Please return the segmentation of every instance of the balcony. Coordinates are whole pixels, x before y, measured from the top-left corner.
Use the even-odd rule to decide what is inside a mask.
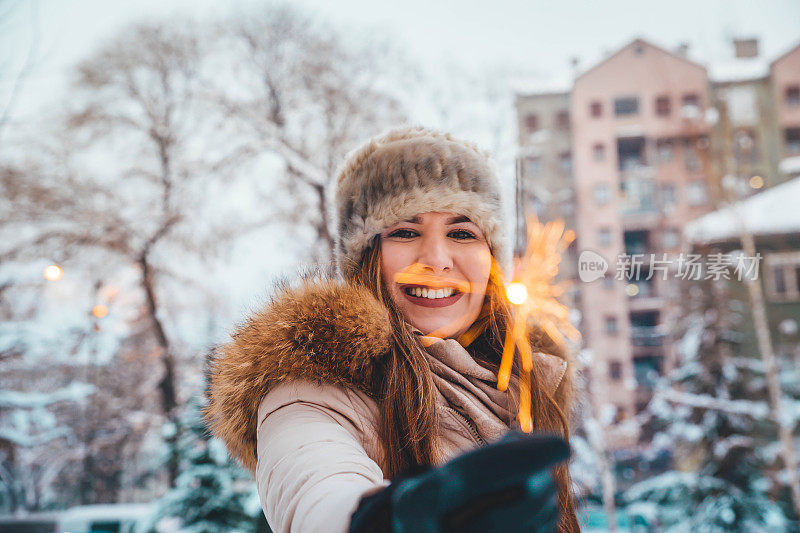
[[[666,340],[666,334],[660,326],[631,326],[631,342],[633,346],[648,347],[662,347]]]
[[[658,214],[658,206],[656,200],[655,169],[653,167],[632,163],[625,166],[621,173],[620,190],[621,201],[620,208],[622,215],[653,214]]]

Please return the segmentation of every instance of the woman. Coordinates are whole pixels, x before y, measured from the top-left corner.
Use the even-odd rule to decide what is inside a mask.
[[[470,144],[431,130],[414,128],[393,131],[373,139],[349,155],[340,171],[335,199],[338,218],[336,259],[340,277],[307,279],[295,287],[284,286],[268,305],[239,328],[230,343],[218,349],[210,365],[208,420],[212,429],[244,465],[254,472],[263,509],[274,531],[347,531],[352,514],[365,496],[378,492],[403,472],[441,464],[459,454],[502,437],[515,423],[517,382],[513,379],[508,393],[496,390],[496,374],[509,312],[500,277],[511,261],[501,218],[500,185],[489,156]],[[566,361],[546,335],[535,332],[531,339],[537,354],[531,380],[534,429],[568,435],[565,413],[569,411],[571,376]],[[559,531],[579,531],[571,500],[567,466],[554,468],[558,489]]]

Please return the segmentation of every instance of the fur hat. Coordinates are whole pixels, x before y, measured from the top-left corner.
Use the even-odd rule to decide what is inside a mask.
[[[402,128],[373,138],[349,154],[339,171],[335,198],[337,221],[336,259],[340,273],[349,281],[355,276],[364,251],[370,246],[374,237],[390,226],[424,212],[450,212],[467,216],[481,229],[499,266],[508,274],[510,265],[510,246],[505,231],[500,185],[496,166],[487,153],[471,143],[454,138],[447,134],[424,128]]]

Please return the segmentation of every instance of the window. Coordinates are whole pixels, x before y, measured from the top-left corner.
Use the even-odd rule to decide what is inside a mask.
[[[570,126],[569,115],[568,111],[562,110],[557,113],[556,118],[556,128],[560,130],[564,131],[568,130]]]
[[[777,296],[781,297],[785,295],[787,291],[786,284],[786,278],[784,269],[782,265],[773,267],[772,271],[774,292]]]
[[[540,173],[541,169],[541,158],[536,156],[529,156],[525,158],[525,167],[526,175],[532,176]]]
[[[791,107],[795,107],[800,106],[800,85],[793,85],[786,87],[784,101],[785,105]]]
[[[538,131],[539,127],[538,115],[530,113],[525,116],[525,126],[528,133],[532,133]]]
[[[609,246],[611,243],[611,232],[610,228],[605,227],[598,230],[598,241],[600,246]]]
[[[683,94],[682,101],[681,111],[684,118],[699,118],[700,114],[700,105],[699,96],[693,93]]]
[[[602,103],[599,101],[593,101],[590,105],[590,113],[591,117],[597,118],[602,116]]]
[[[668,211],[677,206],[677,199],[676,188],[673,183],[663,183],[659,185],[659,205],[663,210]]]
[[[622,379],[622,365],[620,361],[615,360],[609,362],[609,371],[611,379],[618,380]]]
[[[639,109],[638,97],[622,97],[614,100],[614,108],[616,116],[624,116],[637,114]]]
[[[691,206],[698,206],[706,204],[708,200],[708,193],[705,181],[699,180],[695,180],[688,183],[686,190],[686,201]]]
[[[634,365],[634,373],[637,385],[647,389],[652,389],[655,385],[659,377],[662,373],[663,361],[663,356],[658,356],[651,355],[647,356],[635,357],[633,361]]]
[[[664,229],[662,236],[662,244],[665,249],[674,249],[678,247],[680,243],[679,233],[677,229]]]
[[[644,137],[617,138],[617,157],[619,164],[619,170],[624,171],[632,170],[647,165],[646,154],[646,141]]]
[[[614,276],[607,273],[604,277],[603,280],[603,284],[604,288],[608,290],[613,289],[615,285],[615,281]]]
[[[800,128],[789,128],[785,130],[785,136],[786,150],[787,154],[800,154]]]
[[[668,163],[672,161],[674,156],[674,145],[671,139],[664,139],[657,141],[657,149],[659,162],[663,164]]]
[[[570,152],[563,152],[559,154],[559,164],[562,171],[569,174],[572,170],[572,161]]]
[[[656,98],[655,106],[656,110],[656,114],[659,116],[669,116],[671,113],[671,99],[667,96],[660,96]]]
[[[696,172],[701,170],[701,166],[698,149],[691,139],[686,139],[684,143],[684,165],[686,170],[690,172]]]
[[[597,205],[606,205],[609,201],[609,188],[607,184],[599,184],[594,187],[594,200]]]
[[[800,265],[795,265],[794,270],[794,276],[795,286],[798,292],[800,292]]]
[[[800,252],[795,251],[767,253],[764,259],[763,270],[765,277],[765,291],[769,300],[776,302],[800,302]]]
[[[605,332],[610,335],[616,335],[618,330],[617,325],[617,318],[613,316],[605,316]]]
[[[625,253],[628,255],[645,254],[650,248],[650,232],[647,230],[629,230],[624,232],[623,238],[625,247]]]
[[[595,161],[603,161],[605,158],[605,146],[601,143],[597,143],[593,145],[593,157]]]

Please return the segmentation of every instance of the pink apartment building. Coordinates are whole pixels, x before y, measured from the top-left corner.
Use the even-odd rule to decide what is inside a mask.
[[[738,38],[733,41],[735,53],[731,60],[705,67],[686,58],[686,46],[673,53],[638,38],[567,83],[528,86],[517,90],[516,106],[518,115],[520,194],[524,210],[538,213],[544,219],[561,218],[578,233],[577,246],[564,257],[563,277],[576,283],[567,300],[580,307],[583,342],[593,355],[588,377],[592,380],[595,406],[615,405],[619,421],[628,418],[648,404],[654,378],[672,369],[677,353],[670,331],[681,311],[676,277],[650,270],[650,258],[673,257],[684,249],[683,225],[717,207],[723,195],[721,180],[728,173],[750,183],[754,193],[800,175],[800,44],[769,63],[760,56],[758,39]],[[588,283],[578,281],[578,256],[582,250],[597,252],[609,264],[605,277]],[[622,257],[642,257],[638,277]],[[610,435],[614,446],[627,446],[633,442]]]
[[[609,265],[605,278],[580,285],[583,341],[593,354],[590,372],[597,403],[616,406],[618,421],[626,419],[648,404],[654,377],[672,368],[675,350],[666,332],[676,313],[669,297],[672,280],[662,281],[663,273],[650,277],[649,255],[680,252],[683,224],[712,208],[709,181],[709,82],[706,69],[680,55],[637,39],[578,77],[573,86],[570,105],[578,251],[591,250],[601,255]],[[623,255],[643,254],[638,276],[617,259]]]
[[[781,139],[780,152],[782,163],[780,167],[784,178],[800,174],[800,159],[795,159],[800,157],[800,43],[772,62],[770,66],[776,121]]]

